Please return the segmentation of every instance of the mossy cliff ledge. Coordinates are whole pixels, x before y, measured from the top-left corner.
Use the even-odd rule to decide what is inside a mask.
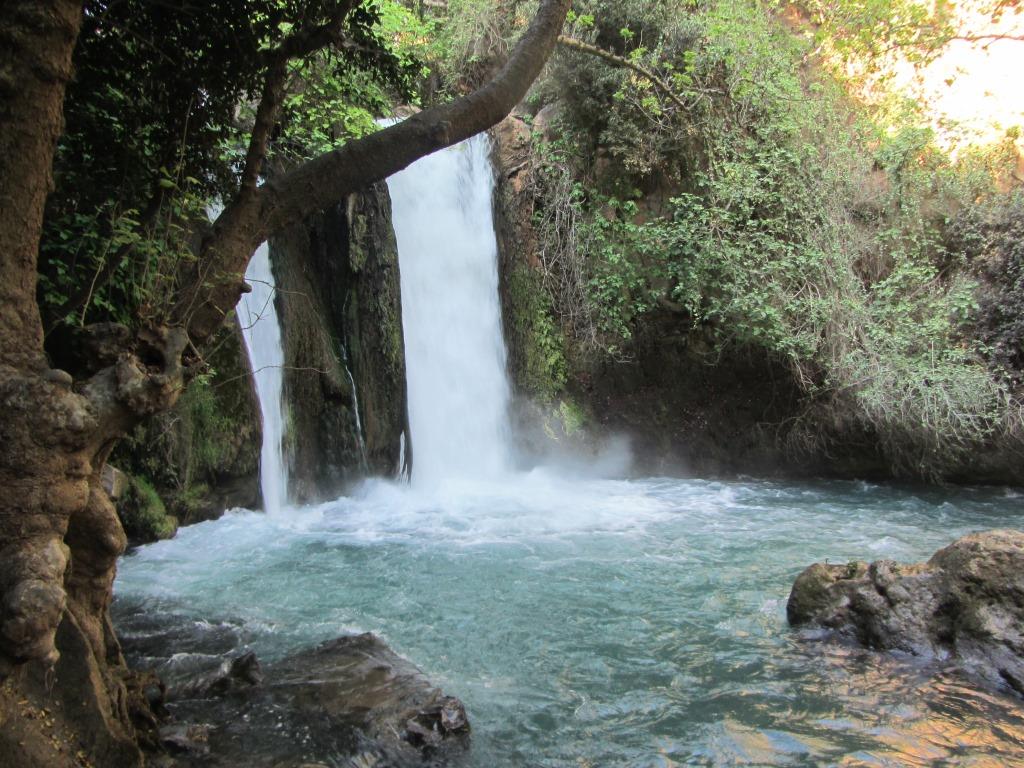
[[[569,356],[574,352],[563,331],[539,259],[539,242],[533,221],[535,202],[532,131],[542,125],[540,115],[535,119],[519,108],[490,132],[495,178],[493,209],[498,252],[499,292],[513,398],[511,417],[514,441],[521,460],[591,462],[600,457],[608,446],[575,377],[575,365]]]
[[[236,320],[232,319],[219,334],[206,357],[207,371],[191,383],[174,407],[135,429],[127,439],[118,443],[110,462],[128,477],[121,483],[112,478],[108,485],[130,542],[145,543],[172,536],[177,527],[216,518],[232,507],[256,508],[259,504],[259,464],[261,426],[258,403],[253,385],[251,370]]]
[[[1006,688],[1024,697],[1024,533],[1014,530],[997,530],[967,535],[934,554],[926,563],[903,565],[886,559],[869,564],[855,561],[843,566],[817,562],[801,573],[794,583],[787,605],[787,618],[794,627],[826,627],[840,637],[879,651],[897,651],[954,664],[993,687]]]
[[[399,468],[401,436],[407,428],[404,347],[397,247],[391,221],[390,197],[382,182],[283,232],[270,243],[285,358],[284,382],[286,409],[285,452],[293,501],[306,502],[335,496],[352,483],[368,475],[393,475]]]

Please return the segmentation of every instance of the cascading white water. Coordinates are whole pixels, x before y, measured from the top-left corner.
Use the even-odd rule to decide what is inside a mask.
[[[268,245],[264,243],[255,251],[244,276],[252,287],[251,293],[242,296],[236,309],[254,374],[254,379],[262,417],[263,434],[261,450],[260,479],[265,512],[272,514],[279,512],[288,501],[288,484],[287,469],[284,462],[283,375],[284,356],[280,326],[274,304],[275,286],[271,270]]]
[[[348,352],[344,345],[340,346],[341,356],[341,361],[350,385],[352,394],[352,408],[354,420],[354,430],[360,452],[360,458],[361,466],[364,471],[368,468],[365,437],[360,414],[360,408],[358,394],[358,389],[350,367]]]
[[[402,302],[414,484],[436,484],[447,479],[493,478],[504,473],[509,465],[508,411],[510,396],[498,293],[497,250],[492,213],[493,176],[488,138],[482,135],[422,159],[388,180],[400,261]]]

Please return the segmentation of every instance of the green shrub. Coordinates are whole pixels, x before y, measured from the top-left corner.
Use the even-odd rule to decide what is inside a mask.
[[[955,219],[952,229],[953,247],[961,249],[968,259],[972,271],[982,283],[977,311],[974,316],[975,332],[984,345],[984,351],[994,367],[1005,372],[1015,390],[1019,391],[1024,384],[1024,192],[1019,190],[1013,193],[965,210]]]
[[[564,339],[552,314],[550,299],[548,294],[539,283],[537,275],[525,265],[519,265],[511,272],[509,290],[513,310],[514,324],[512,330],[515,336],[514,347],[520,351],[521,361],[516,376],[517,383],[530,395],[546,400],[553,398],[564,388],[568,378],[568,368],[564,351]]]
[[[807,44],[783,28],[760,4],[743,0],[643,4],[590,0],[579,5],[574,34],[645,66],[674,87],[686,111],[635,73],[590,56],[564,51],[539,94],[560,104],[560,140],[539,147],[535,172],[543,279],[574,345],[611,357],[630,357],[632,343],[648,329],[652,312],[669,310],[683,328],[711,331],[719,352],[726,347],[757,347],[788,363],[809,400],[807,433],[823,434],[822,424],[855,424],[874,436],[897,470],[931,479],[954,471],[977,452],[1021,431],[1020,405],[1012,393],[1021,381],[1003,371],[1020,370],[1022,300],[1021,197],[1007,198],[997,191],[1012,157],[1006,146],[964,154],[956,161],[937,148],[918,111],[904,102],[874,116],[849,103],[839,82],[806,69]],[[959,215],[960,244],[950,237],[950,218]]]

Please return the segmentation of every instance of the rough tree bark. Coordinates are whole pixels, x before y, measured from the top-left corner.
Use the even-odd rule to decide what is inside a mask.
[[[36,273],[45,199],[52,184],[51,171],[56,143],[62,128],[62,104],[82,15],[83,0],[5,0],[0,6],[0,684],[0,762],[15,765],[76,765],[75,748],[85,748],[89,759],[105,767],[140,763],[135,726],[145,724],[145,705],[133,708],[133,684],[108,617],[117,557],[125,548],[125,536],[100,482],[100,472],[114,442],[142,420],[173,405],[186,384],[198,349],[219,327],[245,289],[244,270],[256,246],[277,231],[412,163],[415,159],[462,140],[500,121],[523,97],[556,43],[571,0],[545,0],[509,62],[494,80],[472,94],[322,156],[263,186],[256,185],[281,101],[286,60],[335,42],[354,0],[341,0],[330,24],[296,33],[268,55],[266,80],[240,189],[201,244],[193,273],[184,275],[167,325],[133,330],[109,324],[87,328],[81,338],[88,364],[72,374],[48,368],[36,296]],[[45,705],[63,717],[63,738],[27,723],[26,707]]]
[[[62,125],[62,104],[82,15],[82,3],[71,0],[22,0],[4,4],[0,61],[0,412],[0,677],[15,676],[8,683],[19,696],[40,688],[39,670],[51,671],[58,660],[57,634],[69,650],[64,662],[82,682],[81,701],[93,703],[87,726],[108,735],[95,751],[115,763],[138,752],[119,721],[128,719],[113,677],[103,674],[109,663],[123,666],[107,613],[116,559],[124,547],[124,536],[110,502],[99,488],[98,473],[113,441],[133,408],[149,397],[147,376],[128,359],[119,360],[95,380],[76,388],[69,373],[49,369],[43,350],[42,324],[36,301],[36,265],[45,199],[52,185],[51,166]],[[10,713],[6,713],[4,734],[13,741],[6,755],[12,764],[38,764],[40,740],[22,732],[10,733]],[[37,661],[35,670],[24,663]]]
[[[67,566],[66,546],[62,545],[68,514],[51,515],[53,507],[63,512],[84,504],[87,487],[74,450],[89,425],[83,402],[69,391],[70,380],[48,370],[42,346],[42,327],[36,304],[36,264],[45,200],[52,184],[51,163],[62,125],[62,102],[71,67],[71,55],[81,21],[79,2],[17,2],[8,9],[0,58],[0,271],[0,396],[5,416],[0,424],[0,484],[0,522],[5,534],[0,551],[0,587],[3,591],[3,621],[0,625],[0,651],[4,660],[54,659],[52,636],[64,604],[63,590],[56,587]],[[55,438],[48,422],[63,428],[70,451],[37,439],[41,430]],[[39,476],[74,477],[53,487]]]

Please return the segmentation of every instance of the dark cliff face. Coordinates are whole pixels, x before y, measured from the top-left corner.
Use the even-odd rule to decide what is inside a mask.
[[[270,244],[285,355],[286,449],[292,499],[304,503],[336,495],[353,482],[368,475],[393,475],[398,466],[401,435],[406,429],[406,395],[398,259],[386,185],[380,184],[275,237]]]

